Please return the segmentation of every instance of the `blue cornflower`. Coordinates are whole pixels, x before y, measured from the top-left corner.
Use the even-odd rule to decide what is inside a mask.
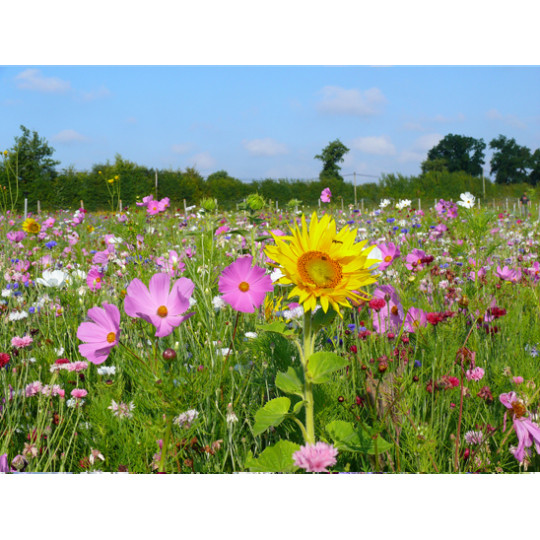
[[[414,366],[418,368],[421,367],[422,364],[421,363],[419,360],[415,360],[414,365]]]
[[[45,244],[45,246],[49,249],[51,249],[58,245],[56,241],[50,241]]]
[[[395,218],[387,218],[386,221],[388,223],[393,223],[395,220]]]

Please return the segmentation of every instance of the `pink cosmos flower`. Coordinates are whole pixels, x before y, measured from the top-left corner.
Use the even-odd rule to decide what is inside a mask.
[[[104,264],[108,263],[110,259],[112,259],[115,253],[115,248],[114,244],[108,244],[106,250],[95,253],[91,263],[96,264]]]
[[[427,326],[427,315],[422,309],[413,307],[408,310],[405,320],[404,329],[408,332],[415,333],[418,328]]]
[[[484,369],[479,367],[475,367],[474,369],[470,370],[470,369],[466,371],[466,377],[468,381],[479,381],[483,378],[485,373]]]
[[[252,256],[246,256],[238,259],[233,263],[224,269],[219,279],[219,291],[223,296],[223,300],[236,310],[245,313],[253,313],[264,301],[265,296],[267,292],[273,291],[273,284],[270,276],[265,274],[265,270],[257,266],[251,267],[252,261]]]
[[[378,247],[381,253],[382,260],[378,267],[378,269],[382,271],[386,269],[394,260],[400,256],[400,249],[391,242],[380,244],[376,247]]]
[[[150,195],[143,198],[142,202],[137,202],[136,205],[139,206],[147,206],[149,202],[153,201],[153,195]]]
[[[540,263],[536,260],[532,266],[532,267],[524,269],[523,271],[527,274],[532,278],[533,278],[535,285],[540,279]]]
[[[496,274],[501,280],[515,283],[521,279],[521,269],[511,269],[507,266],[505,266],[501,269],[499,265],[497,268]]]
[[[26,236],[26,233],[23,231],[11,231],[6,234],[8,240],[12,243],[18,243],[22,241]]]
[[[114,305],[103,302],[103,308],[98,307],[94,307],[88,310],[88,316],[93,322],[84,322],[80,324],[77,333],[77,338],[85,343],[79,345],[79,353],[89,361],[98,365],[104,362],[107,358],[112,348],[118,344],[120,317],[119,309]]]
[[[80,388],[76,388],[71,391],[71,396],[77,399],[81,399],[85,397],[88,393],[87,390]]]
[[[223,225],[219,227],[218,227],[215,232],[215,236],[218,236],[225,233],[229,231],[230,229],[228,225]]]
[[[95,291],[101,289],[102,285],[102,275],[98,268],[92,267],[89,271],[87,275],[86,281],[88,286],[91,291]]]
[[[33,340],[30,336],[24,335],[26,336],[20,337],[16,336],[12,338],[11,343],[12,346],[18,349],[24,348],[27,347],[32,344]]]
[[[128,286],[124,305],[125,313],[131,317],[141,318],[156,327],[155,337],[166,337],[178,326],[194,314],[194,312],[183,315],[190,306],[190,298],[194,289],[194,284],[189,278],[181,278],[174,283],[171,291],[170,284],[170,276],[165,273],[156,273],[150,280],[148,289],[137,277]]]
[[[422,259],[426,258],[426,254],[424,251],[417,249],[413,249],[411,253],[406,256],[406,265],[407,269],[412,270],[422,270],[423,266]]]
[[[516,392],[510,392],[505,394],[501,394],[499,398],[501,402],[506,408],[510,410],[513,417],[513,426],[518,438],[518,447],[512,450],[512,454],[520,463],[524,461],[525,455],[525,448],[531,448],[534,442],[537,454],[540,454],[540,428],[526,416],[526,408],[518,398]]]
[[[301,447],[298,451],[293,454],[294,464],[299,467],[304,469],[308,472],[328,472],[327,467],[335,465],[337,461],[336,457],[339,451],[331,445],[323,442],[317,442],[315,445],[307,444]]]
[[[168,259],[159,256],[156,260],[156,264],[158,265],[166,272],[171,276],[169,277],[175,277],[179,273],[183,272],[185,266],[177,252],[173,250],[171,250],[168,255]]]
[[[321,193],[320,200],[324,203],[328,203],[331,201],[331,197],[332,197],[331,191],[329,188],[325,188]]]
[[[396,291],[391,285],[378,286],[373,293],[373,299],[382,299],[387,303],[378,311],[372,310],[372,320],[374,328],[377,333],[384,333],[388,331],[399,331],[403,322],[404,316],[404,311]]]

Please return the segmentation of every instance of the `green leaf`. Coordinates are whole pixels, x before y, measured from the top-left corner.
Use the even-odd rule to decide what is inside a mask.
[[[288,413],[291,402],[289,398],[285,397],[280,397],[271,400],[264,405],[264,407],[258,410],[255,415],[255,422],[253,430],[255,435],[258,435],[266,430],[270,427],[279,425],[284,419]]]
[[[368,453],[370,446],[370,440],[355,429],[355,427],[352,423],[339,420],[336,420],[326,425],[326,430],[333,441],[335,446],[339,450],[344,450],[353,452]]]
[[[318,384],[326,382],[330,379],[330,374],[347,366],[350,362],[345,358],[340,356],[332,352],[317,352],[310,356],[307,363],[308,371],[307,375],[310,377],[313,383]]]
[[[293,412],[295,415],[299,413],[299,412],[304,406],[304,405],[308,402],[303,400],[296,403],[293,408]]]
[[[245,467],[250,469],[251,472],[271,472],[292,473],[299,468],[294,465],[294,461],[292,457],[293,453],[300,449],[299,445],[290,441],[284,440],[280,440],[276,445],[267,447],[258,458],[254,459],[250,451],[245,462]]]
[[[278,372],[275,381],[276,386],[281,390],[286,393],[291,394],[295,394],[303,398],[303,384],[297,372],[291,367],[289,367],[286,373]]]
[[[256,325],[256,330],[259,332],[272,332],[276,333],[281,334],[287,337],[295,334],[292,330],[288,329],[286,323],[282,321],[273,321],[275,322],[264,324]]]
[[[365,453],[371,455],[375,455],[375,440],[360,429],[356,429],[352,423],[339,420],[328,423],[325,429],[332,439],[337,449],[347,451]],[[391,449],[393,445],[385,440],[380,435],[376,435],[377,439],[377,453],[382,453]]]
[[[330,306],[325,314],[322,308],[316,311],[312,318],[312,328],[313,332],[318,332],[322,328],[330,325],[338,313]]]

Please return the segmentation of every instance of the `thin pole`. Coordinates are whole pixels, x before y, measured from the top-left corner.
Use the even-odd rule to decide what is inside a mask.
[[[24,200],[24,218],[26,221],[27,217],[28,201],[28,200],[26,197]]]
[[[156,200],[158,197],[158,172],[156,168],[155,173],[155,194]]]
[[[356,172],[354,172],[354,202],[355,208],[357,205],[357,189],[356,176]]]

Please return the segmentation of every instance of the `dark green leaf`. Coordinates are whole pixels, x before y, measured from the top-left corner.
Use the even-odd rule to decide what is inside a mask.
[[[332,352],[316,352],[308,360],[308,377],[310,377],[313,383],[320,384],[328,381],[332,373],[347,366],[349,362],[346,358],[340,356]]]
[[[271,472],[292,473],[299,468],[294,465],[294,461],[292,457],[293,453],[300,449],[299,445],[290,441],[284,440],[280,440],[276,445],[267,447],[260,455],[257,459],[254,459],[250,451],[247,457],[245,467],[250,469],[251,472]]]
[[[290,405],[290,399],[286,397],[280,397],[271,400],[262,408],[257,411],[255,415],[255,422],[253,430],[255,435],[258,435],[266,430],[270,427],[279,425],[288,413]]]

